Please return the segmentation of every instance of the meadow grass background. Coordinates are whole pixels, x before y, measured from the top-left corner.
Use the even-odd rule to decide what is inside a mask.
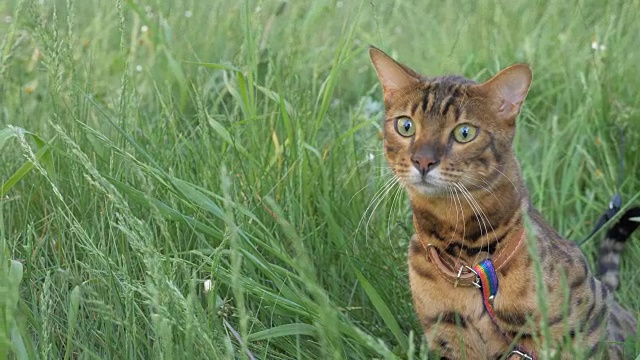
[[[514,62],[531,63],[535,80],[519,120],[516,148],[534,203],[560,233],[576,240],[585,236],[617,187],[619,128],[625,133],[623,200],[639,202],[640,83],[640,0],[502,1],[194,1],[8,0],[0,3],[0,308],[0,358],[213,358],[314,359],[425,358],[420,329],[411,308],[405,261],[406,247],[411,234],[410,211],[402,189],[384,187],[390,179],[381,150],[381,91],[365,50],[372,43],[428,75],[456,73],[481,81]],[[640,239],[637,235],[623,255],[623,283],[617,299],[637,312],[640,308]],[[583,247],[592,261],[599,235]]]

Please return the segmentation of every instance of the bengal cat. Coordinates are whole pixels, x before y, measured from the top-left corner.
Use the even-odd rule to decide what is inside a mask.
[[[585,257],[576,243],[563,239],[532,206],[513,148],[516,119],[530,87],[532,73],[527,65],[517,64],[503,70],[481,85],[461,76],[426,77],[397,62],[378,49],[370,48],[370,55],[383,89],[386,116],[384,122],[384,149],[389,166],[408,193],[413,212],[415,234],[411,239],[408,259],[410,283],[414,306],[431,350],[449,359],[513,359],[551,356],[564,359],[600,358],[620,359],[625,356],[622,341],[636,333],[637,322],[633,315],[614,301],[612,295],[619,282],[619,256],[624,241],[639,224],[628,219],[640,215],[640,208],[631,209],[610,232],[600,251],[600,281],[592,275]],[[491,259],[496,268],[498,290],[494,297],[486,296],[473,285],[481,277],[471,268],[483,259]],[[525,245],[527,236],[535,236],[538,246],[531,251]],[[532,231],[525,231],[525,218],[529,218]],[[543,275],[536,278],[536,260]],[[552,349],[554,354],[544,353],[542,349]]]

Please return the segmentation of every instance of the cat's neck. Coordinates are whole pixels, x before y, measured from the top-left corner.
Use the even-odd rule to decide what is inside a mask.
[[[490,257],[497,253],[511,241],[518,241],[511,239],[524,227],[522,214],[528,207],[529,202],[527,192],[517,167],[489,189],[485,188],[467,188],[468,193],[457,187],[449,196],[429,197],[409,191],[414,217],[414,226],[418,239],[425,245],[431,245],[452,256],[471,264],[483,258]]]

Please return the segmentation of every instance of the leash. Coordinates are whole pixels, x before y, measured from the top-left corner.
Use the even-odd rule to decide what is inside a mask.
[[[509,263],[512,258],[517,254],[525,244],[525,233],[524,228],[515,235],[520,237],[517,242],[513,241],[507,242],[507,247],[500,252],[494,259],[486,259],[471,267],[451,257],[448,259],[443,259],[438,249],[431,244],[425,245],[420,238],[417,231],[418,239],[425,249],[429,260],[434,263],[437,270],[444,279],[453,284],[454,288],[458,286],[476,286],[481,292],[484,306],[494,325],[507,344],[511,345],[513,341],[513,337],[502,331],[497,322],[493,306],[493,302],[499,289],[499,284],[497,271]],[[514,355],[520,356],[521,360],[537,360],[535,353],[518,344],[507,356],[507,359]],[[414,219],[414,227],[418,229],[415,224],[415,216]]]
[[[624,131],[622,127],[619,127],[619,133],[620,141],[618,150],[620,159],[616,190],[609,203],[608,207],[598,219],[592,231],[583,239],[578,244],[580,248],[589,240],[611,219],[618,213],[622,206],[622,201],[620,193],[620,190],[622,182],[622,178],[624,167]]]
[[[493,306],[493,302],[499,287],[499,283],[496,269],[491,259],[485,259],[473,267],[473,268],[477,275],[478,279],[479,287],[482,293],[484,306],[492,321],[496,328],[500,333],[506,342],[511,345],[513,341],[513,337],[502,331],[499,326],[495,317]],[[514,355],[520,356],[520,359],[527,360],[536,360],[535,354],[519,344],[508,354],[507,359]]]

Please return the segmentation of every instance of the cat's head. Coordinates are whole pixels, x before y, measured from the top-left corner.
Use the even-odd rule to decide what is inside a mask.
[[[389,164],[393,172],[411,192],[427,196],[447,195],[456,184],[478,189],[492,186],[492,182],[498,181],[506,166],[517,166],[513,157],[512,143],[515,132],[515,121],[530,86],[532,75],[528,65],[517,64],[503,70],[486,82],[479,84],[463,77],[451,76],[428,78],[397,62],[380,50],[371,47],[370,55],[383,89],[386,112],[384,127],[384,149]]]

